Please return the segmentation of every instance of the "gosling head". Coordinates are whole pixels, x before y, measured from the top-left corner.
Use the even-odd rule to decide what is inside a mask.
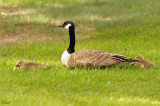
[[[135,59],[138,60],[144,60],[144,56],[140,54],[138,55],[137,55]]]
[[[64,23],[58,26],[59,27],[65,28],[69,30],[70,29],[74,29],[75,27],[73,22],[71,21],[65,21]]]
[[[25,61],[24,60],[20,60],[19,63],[14,67],[21,67],[24,63],[25,65]]]

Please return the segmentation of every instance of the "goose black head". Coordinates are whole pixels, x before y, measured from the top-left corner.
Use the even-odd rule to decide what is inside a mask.
[[[74,29],[75,27],[73,22],[71,21],[65,21],[64,23],[58,26],[59,27],[60,27],[68,29]]]

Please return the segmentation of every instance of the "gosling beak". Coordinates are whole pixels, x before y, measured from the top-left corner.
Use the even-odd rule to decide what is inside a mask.
[[[59,25],[58,26],[58,27],[62,27],[63,29],[63,24]]]
[[[18,64],[14,67],[19,67],[19,64]]]

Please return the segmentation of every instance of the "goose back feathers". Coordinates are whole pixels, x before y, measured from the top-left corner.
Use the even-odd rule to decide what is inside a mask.
[[[71,54],[69,59],[68,60],[67,66],[70,67],[108,67],[124,62],[134,62],[138,60],[131,59],[127,57],[121,55],[109,53],[105,51],[103,51],[92,49],[84,49],[86,50],[82,50],[72,53],[74,54]]]

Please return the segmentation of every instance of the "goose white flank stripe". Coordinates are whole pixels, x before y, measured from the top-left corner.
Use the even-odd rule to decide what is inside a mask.
[[[69,34],[70,42],[68,49],[64,52],[61,58],[62,63],[68,67],[109,67],[117,64],[126,62],[127,63],[131,62],[135,62],[139,60],[132,59],[118,54],[107,53],[109,52],[98,50],[92,49],[88,49],[82,50],[75,52],[75,48],[74,50],[75,44],[75,27],[73,22],[71,21],[65,21],[63,24],[58,26],[59,27],[65,28],[69,30]]]

